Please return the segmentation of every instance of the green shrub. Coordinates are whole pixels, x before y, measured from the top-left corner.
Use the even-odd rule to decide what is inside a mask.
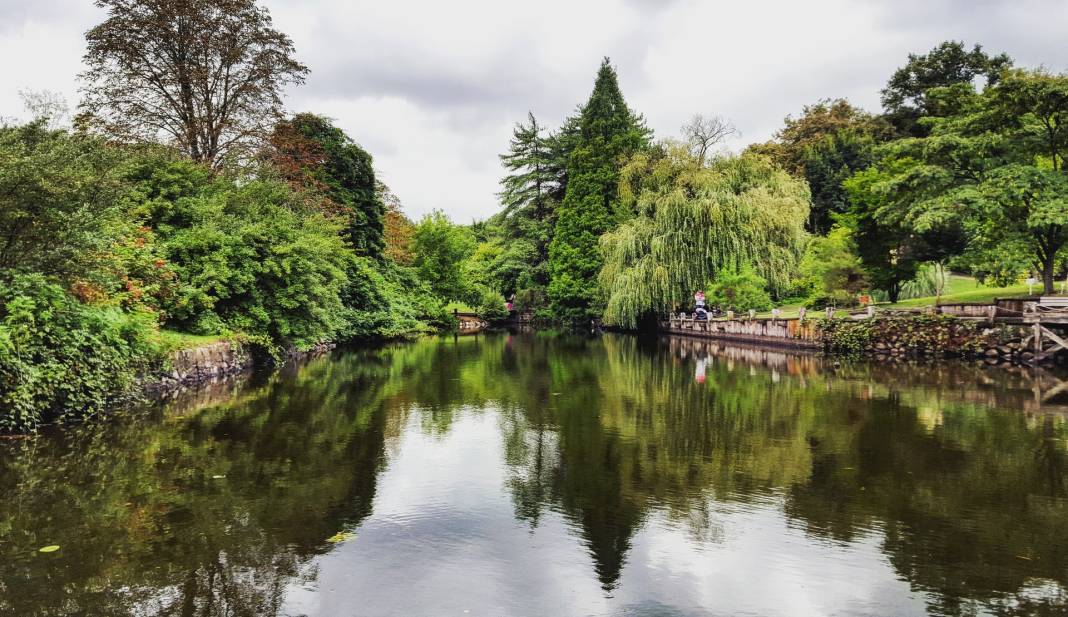
[[[808,309],[821,310],[828,307],[843,308],[851,308],[857,305],[858,301],[855,296],[844,290],[833,290],[820,293],[816,293],[805,300],[804,304]]]
[[[503,319],[507,317],[508,313],[503,296],[489,287],[480,286],[477,290],[477,302],[476,311],[481,318],[490,321]]]
[[[152,336],[155,331],[154,316],[146,312],[126,312],[115,306],[91,306],[82,304],[58,285],[39,275],[16,275],[0,285],[0,431],[33,431],[42,423],[88,417],[105,410],[107,406],[133,389],[137,378],[160,359]]]
[[[743,311],[754,310],[763,311],[771,308],[771,300],[766,290],[767,282],[750,268],[746,267],[741,269],[731,269],[722,271],[718,273],[708,292],[707,299],[710,305],[719,307],[725,310]]]
[[[342,222],[306,209],[289,187],[276,181],[256,181],[243,185],[203,185],[201,193],[158,202],[153,217],[159,221],[159,233],[166,257],[182,283],[177,294],[163,300],[163,308],[175,326],[200,335],[237,331],[282,345],[305,347],[333,338],[345,325],[341,294],[348,280],[347,271],[353,256],[341,238]]]
[[[414,269],[400,266],[388,260],[382,261],[359,257],[353,260],[348,277],[348,284],[343,293],[342,298],[345,309],[346,324],[341,331],[342,338],[367,338],[380,337],[391,338],[428,331],[448,324],[450,320],[442,304],[431,292],[428,285],[419,279]]]

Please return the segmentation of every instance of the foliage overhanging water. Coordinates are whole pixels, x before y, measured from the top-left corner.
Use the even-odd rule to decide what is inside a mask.
[[[423,340],[374,350],[347,351],[110,422],[0,444],[0,615],[204,615],[888,615],[1061,614],[1068,584],[1068,427],[1062,416],[1037,406],[1026,377],[960,364],[916,366],[861,363],[838,366],[816,357],[729,347],[688,339],[585,338],[504,334]]]

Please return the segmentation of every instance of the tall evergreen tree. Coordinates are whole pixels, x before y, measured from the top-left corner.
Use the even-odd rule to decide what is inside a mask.
[[[574,147],[568,160],[566,193],[557,213],[554,235],[549,250],[550,280],[548,292],[554,317],[576,323],[599,316],[603,302],[597,284],[597,276],[603,264],[599,246],[599,237],[611,229],[619,217],[617,188],[621,166],[626,157],[649,145],[651,132],[645,125],[643,118],[628,108],[619,87],[615,71],[606,57],[600,67],[591,96],[582,108],[577,123],[578,129],[574,137]]]
[[[556,177],[553,167],[553,154],[549,140],[533,114],[528,112],[528,124],[516,123],[508,152],[500,156],[502,163],[509,173],[501,180],[502,189],[500,196],[504,208],[500,218],[510,240],[526,240],[532,244],[536,253],[535,263],[529,264],[528,283],[544,288],[547,283],[547,263],[553,223],[555,203],[551,195],[555,187]]]

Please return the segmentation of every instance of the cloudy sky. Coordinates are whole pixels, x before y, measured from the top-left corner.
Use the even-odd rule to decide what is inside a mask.
[[[674,136],[685,119],[696,112],[729,116],[743,134],[733,147],[768,138],[785,116],[820,98],[840,96],[871,110],[878,110],[878,91],[909,52],[924,52],[946,38],[982,43],[989,51],[1006,51],[1021,65],[1068,71],[1068,0],[762,0],[758,2],[698,0],[543,0],[519,3],[502,0],[448,1],[264,0],[279,27],[294,39],[300,59],[312,69],[307,83],[287,94],[289,109],[327,114],[374,155],[379,175],[398,193],[408,213],[416,217],[438,207],[463,223],[493,214],[501,169],[496,156],[506,148],[513,124],[531,110],[548,125],[556,125],[587,97],[600,59],[607,54],[617,67],[625,96],[661,137]],[[103,17],[89,0],[0,0],[0,118],[24,115],[19,91],[55,90],[75,104],[84,32]]]

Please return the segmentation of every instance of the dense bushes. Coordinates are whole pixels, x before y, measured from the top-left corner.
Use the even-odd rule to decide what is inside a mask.
[[[124,394],[161,359],[159,327],[201,335],[239,334],[272,350],[354,338],[398,336],[449,323],[441,301],[412,269],[399,266],[380,255],[357,256],[353,238],[360,235],[363,254],[380,249],[381,228],[364,220],[378,211],[378,196],[356,216],[357,205],[349,199],[336,208],[324,204],[324,195],[279,178],[272,168],[244,172],[238,178],[226,170],[212,170],[163,148],[118,146],[92,137],[47,129],[43,121],[17,127],[0,127],[0,232],[7,239],[0,252],[0,430],[32,429],[42,422],[91,415]]]
[[[413,333],[424,332],[451,323],[442,303],[431,292],[428,284],[419,278],[413,268],[400,266],[391,261],[382,261],[359,257],[354,259],[350,265],[349,283],[342,293],[345,320],[344,333],[347,338],[371,338],[380,337],[391,338]]]
[[[238,331],[286,345],[306,347],[341,332],[344,321],[340,294],[347,282],[347,264],[353,258],[341,238],[342,225],[317,212],[306,212],[286,185],[269,181],[257,181],[241,186],[230,186],[176,202],[171,214],[185,220],[188,226],[168,229],[160,234],[164,258],[173,265],[188,291],[178,298],[178,303],[163,305],[178,326],[200,334],[216,333],[222,330]]]
[[[160,357],[154,341],[155,319],[150,312],[123,310],[115,306],[85,305],[40,274],[15,275],[0,285],[0,410],[0,430],[32,430],[42,423],[70,417],[82,417],[99,412],[134,386],[137,378]]]
[[[762,311],[770,309],[772,304],[770,297],[766,290],[767,281],[748,268],[730,269],[720,272],[711,286],[707,295],[708,302],[713,306],[726,310],[742,311],[755,310]]]

